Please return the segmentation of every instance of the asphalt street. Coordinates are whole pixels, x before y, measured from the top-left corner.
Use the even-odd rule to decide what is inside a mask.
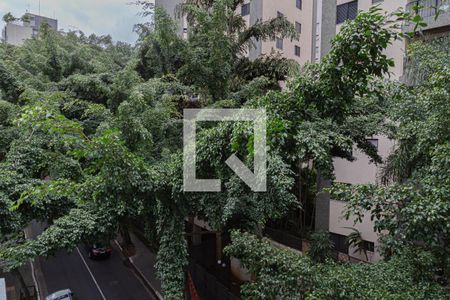
[[[102,260],[93,260],[89,259],[84,247],[80,246],[73,251],[69,252],[62,250],[57,252],[56,255],[48,258],[40,258],[36,261],[35,266],[39,275],[37,278],[41,290],[40,295],[47,295],[56,291],[69,288],[73,291],[76,300],[134,300],[155,299],[130,266],[117,248],[112,242],[113,252],[110,258]],[[34,223],[29,231],[30,236],[35,237],[42,229],[42,225]]]

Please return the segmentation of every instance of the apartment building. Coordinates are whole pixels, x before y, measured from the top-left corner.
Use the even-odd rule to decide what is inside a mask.
[[[359,10],[366,11],[373,5],[377,5],[386,12],[389,13],[401,8],[411,11],[414,5],[418,4],[425,7],[418,12],[424,19],[427,25],[417,37],[423,39],[433,36],[450,34],[450,0],[415,0],[411,1],[401,0],[357,0],[337,0],[335,5],[331,5],[329,0],[322,15],[322,19],[332,16],[336,20],[335,24],[328,23],[322,24],[321,33],[323,34],[321,44],[327,47],[331,36],[338,33],[345,19],[354,19]],[[353,258],[374,262],[380,260],[378,236],[373,230],[373,223],[368,213],[361,223],[354,224],[354,220],[344,220],[342,216],[345,209],[345,203],[336,199],[330,199],[326,195],[320,197],[316,217],[316,227],[329,231],[338,251],[349,259]],[[369,158],[355,148],[352,153],[356,159],[353,163],[340,158],[334,158],[335,176],[337,182],[353,184],[378,183],[381,171],[380,167],[370,162]],[[394,59],[395,66],[390,69],[392,79],[401,80],[405,69],[405,57],[408,40],[396,40],[386,50],[387,56]],[[377,148],[380,156],[385,159],[395,146],[395,142],[382,135],[367,138]],[[365,247],[367,251],[367,256],[362,252],[357,251],[346,243],[347,236],[352,232],[352,228],[358,230],[365,241]],[[408,32],[412,31],[413,27],[407,24],[402,29]],[[437,10],[440,10],[439,18],[435,18]],[[321,52],[322,57],[327,52]],[[330,183],[324,182],[325,187]]]
[[[294,59],[301,64],[308,62],[317,62],[330,51],[332,39],[340,30],[345,21],[354,19],[360,11],[367,11],[375,4],[386,13],[390,13],[400,9],[411,11],[414,5],[418,4],[424,7],[419,12],[427,24],[419,38],[432,35],[448,35],[450,31],[450,0],[273,0],[247,0],[237,9],[249,25],[278,16],[283,15],[295,25],[301,37],[298,41],[278,39],[274,41],[260,41],[248,54],[250,58],[255,58],[273,51],[278,52],[288,58]],[[343,215],[346,203],[336,199],[330,199],[329,195],[321,193],[317,198],[316,205],[315,226],[316,230],[326,230],[330,232],[330,236],[343,259],[367,260],[373,262],[380,260],[378,236],[373,230],[374,226],[368,213],[361,223],[354,224],[354,220],[344,220]],[[352,162],[339,158],[334,158],[335,176],[336,182],[355,184],[378,183],[381,171],[380,167],[370,162],[369,158],[355,147],[352,152],[356,160]],[[401,80],[405,67],[405,52],[408,41],[400,39],[393,42],[386,50],[386,55],[394,59],[395,65],[390,68],[389,78],[396,80]],[[156,4],[165,8],[175,19],[179,25],[181,34],[186,34],[188,30],[186,20],[175,13],[176,7],[183,0],[157,0]],[[377,148],[381,158],[387,158],[396,143],[381,134],[366,138]],[[353,228],[358,230],[365,243],[366,253],[359,252],[347,244],[347,236],[353,232]],[[331,182],[322,181],[322,187],[330,186]],[[404,24],[403,31],[411,31],[412,28]],[[436,9],[440,10],[439,18],[435,19]]]
[[[22,19],[22,21],[17,20],[17,21],[7,23],[2,31],[2,39],[7,43],[13,45],[21,45],[27,39],[37,36],[38,33],[41,27],[44,23],[49,25],[53,29],[56,31],[58,30],[58,20],[30,13],[26,13]]]
[[[296,60],[301,64],[315,60],[315,36],[313,33],[315,30],[315,15],[317,0],[251,0],[246,0],[243,5],[239,6],[237,10],[243,17],[249,26],[262,21],[267,20],[281,16],[285,16],[295,27],[299,34],[299,40],[294,40],[278,38],[274,41],[259,41],[255,43],[255,47],[249,49],[248,56],[254,59],[261,56],[277,52],[288,58]],[[177,6],[184,1],[181,0],[156,0],[156,5],[163,7],[172,16],[179,26],[179,31],[181,35],[186,36],[188,29],[187,21],[182,15],[178,13]]]

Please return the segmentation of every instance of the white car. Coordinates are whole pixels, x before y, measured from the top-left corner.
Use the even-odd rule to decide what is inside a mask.
[[[74,300],[73,296],[73,292],[69,289],[64,289],[66,290],[61,290],[54,293],[46,297],[45,300]]]

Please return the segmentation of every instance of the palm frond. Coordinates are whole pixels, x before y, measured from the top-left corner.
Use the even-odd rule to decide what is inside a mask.
[[[298,40],[299,36],[293,24],[284,17],[278,17],[266,21],[262,21],[258,20],[255,24],[251,26],[239,35],[238,44],[241,47],[252,43],[252,40],[260,41],[275,40],[277,37],[282,38],[288,38],[292,40]]]

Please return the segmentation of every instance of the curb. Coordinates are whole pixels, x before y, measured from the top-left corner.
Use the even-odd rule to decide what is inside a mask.
[[[163,298],[161,294],[157,291],[151,283],[140,270],[135,264],[132,258],[128,257],[126,257],[126,259],[130,264],[133,268],[133,269],[139,277],[156,298],[160,300],[163,300]],[[114,240],[115,243],[122,253],[123,253],[123,249],[120,244],[117,240]]]

